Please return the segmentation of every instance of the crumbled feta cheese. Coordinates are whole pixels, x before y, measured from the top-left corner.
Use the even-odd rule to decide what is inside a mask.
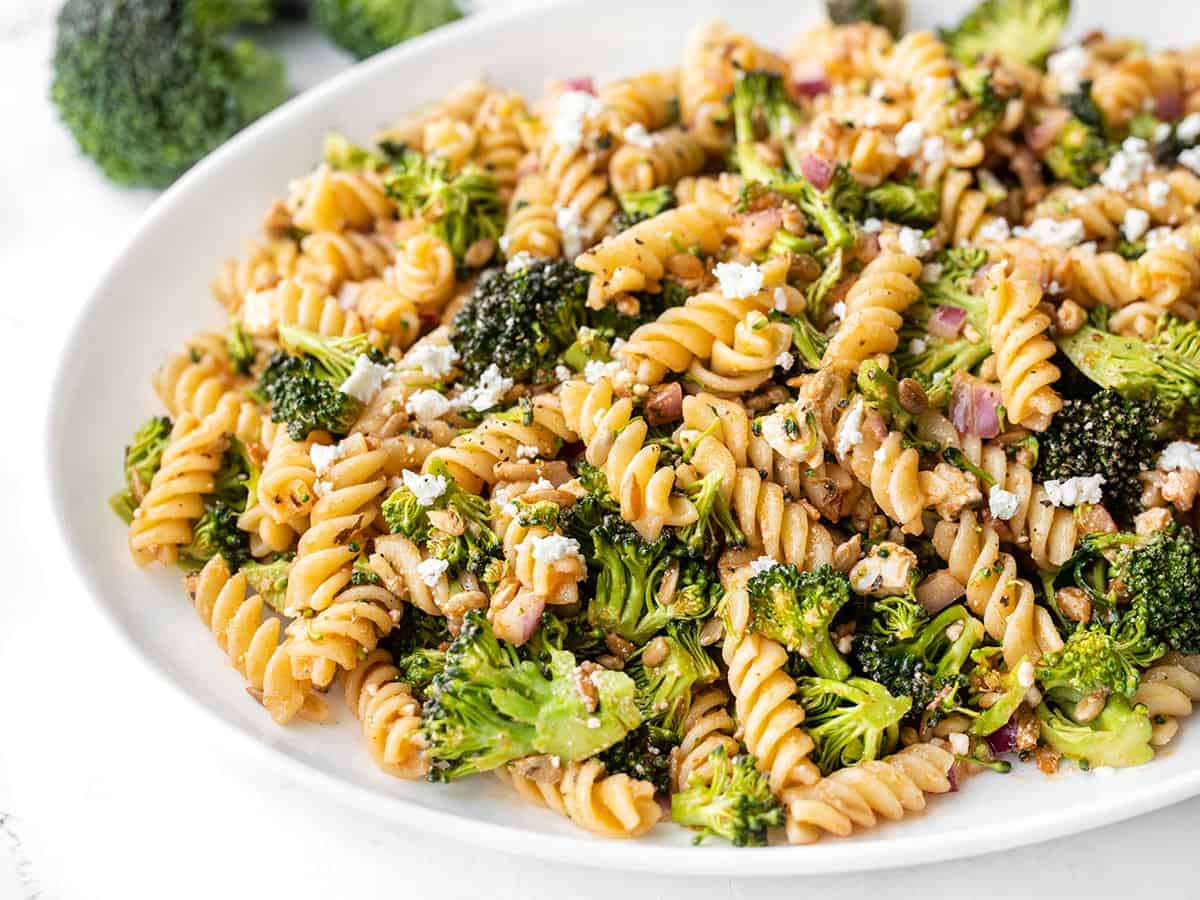
[[[554,491],[554,484],[544,477],[539,477],[536,481],[532,482],[525,490],[529,493],[535,493],[547,491]]]
[[[535,446],[524,444],[518,444],[516,452],[518,459],[527,459],[532,460],[537,458],[540,453],[539,448]]]
[[[338,445],[323,445],[315,443],[310,446],[310,458],[317,476],[323,476],[339,458],[342,452]]]
[[[586,719],[586,724],[589,729],[597,729],[601,727],[601,720],[597,717],[593,716]]]
[[[1047,287],[1047,292],[1052,295],[1058,295],[1063,293],[1063,286],[1056,280],[1051,280]]]
[[[776,287],[773,294],[774,307],[775,311],[782,313],[788,312],[788,299],[787,294],[782,287]]]
[[[1016,673],[1016,678],[1018,685],[1024,688],[1030,688],[1035,684],[1036,676],[1034,666],[1028,659],[1020,661]]]
[[[1166,471],[1179,470],[1187,470],[1200,471],[1200,448],[1195,443],[1177,440],[1168,444],[1159,457],[1156,468]]]
[[[1185,251],[1191,251],[1192,249],[1186,237],[1167,226],[1163,226],[1149,230],[1144,238],[1147,249],[1152,250],[1165,245],[1171,245]]]
[[[1092,240],[1079,245],[1078,249],[1085,253],[1094,255],[1097,252],[1098,246],[1096,241]]]
[[[556,142],[566,148],[572,149],[578,146],[582,140],[584,126],[587,120],[600,115],[604,108],[602,103],[592,94],[582,91],[567,91],[560,96],[557,103],[555,115],[551,123],[551,135]]]
[[[901,251],[909,255],[919,257],[926,255],[932,251],[932,242],[926,238],[920,230],[909,227],[905,227],[900,230],[898,240]]]
[[[502,253],[506,253],[511,243],[511,235],[505,234],[499,238],[498,243],[500,249]]]
[[[481,375],[477,384],[464,391],[454,402],[459,408],[468,407],[478,412],[482,412],[497,406],[514,386],[514,380],[502,375],[497,365],[493,363]]]
[[[1054,506],[1074,506],[1082,504],[1099,504],[1102,500],[1102,486],[1105,482],[1104,475],[1097,474],[1092,476],[1077,476],[1062,480],[1052,479],[1045,482],[1044,487],[1048,498]]]
[[[861,230],[866,233],[878,233],[882,230],[883,224],[881,220],[875,217],[869,217],[862,223]]]
[[[944,265],[934,262],[924,264],[920,277],[921,281],[927,283],[933,283],[939,280],[943,273],[944,269]]]
[[[513,274],[524,270],[528,268],[533,259],[532,255],[527,251],[520,251],[507,261],[505,268],[506,273]]]
[[[543,536],[531,537],[533,544],[532,554],[535,561],[544,564],[551,564],[572,558],[583,559],[578,541],[560,534],[549,534]]]
[[[770,556],[762,555],[750,562],[749,567],[752,575],[758,575],[780,564]]]
[[[833,317],[840,320],[845,318],[846,310],[846,304],[842,301],[837,301],[832,306],[830,311]]]
[[[1200,174],[1200,147],[1193,147],[1181,152],[1178,157],[1178,162],[1189,169],[1196,174]]]
[[[1130,208],[1124,216],[1121,228],[1126,239],[1131,242],[1137,242],[1148,230],[1150,223],[1150,215],[1142,209]]]
[[[794,356],[789,352],[783,351],[775,358],[775,366],[785,369],[790,369],[794,363]]]
[[[560,364],[556,366],[554,371],[555,377],[559,382],[564,382],[573,378],[574,372],[567,366]]]
[[[886,445],[881,444],[873,453],[873,459],[877,462],[884,462],[887,454]]]
[[[425,585],[431,588],[437,587],[440,579],[448,569],[449,563],[445,560],[434,557],[430,557],[421,561],[416,567],[416,572]]]
[[[764,274],[756,263],[744,264],[729,262],[717,263],[713,273],[718,281],[722,294],[728,299],[742,299],[756,295],[762,288]]]
[[[934,136],[925,139],[922,144],[922,156],[925,161],[932,163],[937,163],[945,160],[945,142],[942,137]],[[970,140],[964,136],[964,140]]]
[[[1151,207],[1160,208],[1167,204],[1171,191],[1171,186],[1166,180],[1158,180],[1150,182],[1147,186],[1147,196]]]
[[[433,379],[440,379],[450,374],[459,358],[458,351],[450,344],[440,345],[429,343],[419,342],[408,351],[402,361],[405,366],[416,369]]]
[[[274,298],[276,293],[272,290],[249,291],[245,297],[240,313],[242,325],[248,333],[258,335],[270,334],[275,325]]]
[[[1192,144],[1200,137],[1200,113],[1191,113],[1182,119],[1176,127],[1175,134],[1183,143]]]
[[[337,300],[340,307],[345,310],[350,311],[356,310],[358,301],[362,288],[362,283],[348,281],[343,284],[339,290],[337,296]]]
[[[556,223],[561,235],[564,255],[571,258],[579,256],[583,251],[590,238],[590,234],[578,210],[572,206],[558,208],[556,215]]]
[[[1163,143],[1170,138],[1173,130],[1171,125],[1166,122],[1159,122],[1155,127],[1153,134],[1153,138],[1156,143]]]
[[[962,142],[969,142],[975,138],[975,131],[971,128],[965,128],[962,133]]]
[[[351,373],[339,387],[341,392],[354,398],[364,405],[369,404],[391,375],[391,365],[374,363],[367,355],[363,354],[357,357]]]
[[[1068,94],[1078,91],[1082,82],[1084,73],[1090,61],[1089,51],[1083,46],[1075,44],[1049,56],[1047,60],[1047,71],[1058,79],[1059,88],[1061,93]]]
[[[960,756],[964,756],[968,755],[970,747],[970,742],[968,736],[964,733],[951,733],[948,737],[948,741],[952,752]]]
[[[333,487],[332,483],[324,479],[317,479],[313,484],[314,492],[318,498],[324,497]]]
[[[837,433],[836,452],[839,457],[844,457],[852,451],[854,447],[862,443],[864,439],[861,429],[864,416],[864,407],[860,400],[848,409],[839,423]]]
[[[1076,218],[1060,221],[1048,218],[1038,218],[1027,227],[1018,227],[1012,230],[1016,236],[1027,238],[1040,245],[1062,249],[1069,249],[1083,241],[1086,233],[1083,222]]]
[[[947,640],[952,641],[957,641],[961,636],[965,630],[964,625],[961,619],[950,624],[943,633]]]
[[[1104,186],[1114,190],[1123,191],[1140,182],[1154,166],[1154,159],[1148,150],[1148,144],[1143,138],[1129,137],[1121,144],[1121,149],[1112,156],[1105,170],[1099,178]]]
[[[612,378],[624,368],[619,361],[604,362],[597,360],[589,360],[585,365],[583,375],[589,384],[594,384],[604,378]]]
[[[1008,240],[1012,234],[1008,222],[1004,218],[998,217],[985,223],[976,230],[976,238],[980,241],[993,241],[998,242]]]
[[[926,341],[920,338],[914,338],[909,341],[908,350],[911,355],[918,355],[925,352],[927,350],[928,346]]]
[[[407,399],[406,406],[407,412],[419,420],[427,421],[441,418],[450,411],[451,405],[448,399],[438,391],[430,389],[425,389],[416,392]]]
[[[897,134],[895,141],[896,150],[901,157],[908,158],[914,157],[920,150],[925,136],[923,127],[918,121],[908,121]]]
[[[1015,493],[1005,490],[997,484],[990,487],[988,498],[990,512],[996,519],[1009,520],[1016,514],[1019,506],[1019,498]]]
[[[406,469],[402,474],[403,483],[406,488],[413,493],[419,504],[424,507],[432,506],[436,499],[444,494],[448,486],[446,478],[441,475],[425,475]]]
[[[635,122],[626,127],[623,133],[623,137],[625,142],[634,146],[645,148],[652,148],[655,144],[655,139],[641,122]]]

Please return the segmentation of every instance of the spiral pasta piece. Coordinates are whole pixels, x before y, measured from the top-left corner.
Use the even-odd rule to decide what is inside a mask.
[[[510,258],[519,253],[526,253],[536,257],[557,257],[561,251],[561,238],[555,216],[553,191],[544,177],[538,172],[522,176],[517,183],[509,210],[509,214],[501,244],[506,255]]]
[[[198,614],[205,626],[211,630],[220,648],[225,651],[233,668],[247,679],[249,693],[261,703],[277,724],[286,724],[297,716],[314,721],[323,721],[329,713],[324,701],[312,691],[310,684],[293,676],[287,654],[279,648],[280,620],[272,616],[263,619],[263,599],[256,595],[248,597],[245,575],[231,573],[223,558],[218,554],[186,581]]]
[[[366,327],[370,329],[374,343],[388,347],[406,349],[418,339],[421,327],[419,307],[415,300],[401,291],[392,283],[379,279],[371,279],[355,286],[354,300],[357,312]]]
[[[1163,241],[1145,252],[1134,264],[1133,288],[1137,295],[1161,310],[1167,310],[1178,301],[1194,294],[1200,285],[1200,259],[1196,245],[1182,237],[1182,246],[1171,240]]]
[[[710,756],[718,747],[722,747],[731,759],[740,751],[740,745],[734,737],[736,724],[729,712],[730,695],[723,687],[715,686],[705,689],[693,698],[682,727],[682,738],[676,753],[677,762],[673,783],[676,791],[686,788],[693,776],[708,780],[711,776]]]
[[[393,124],[376,135],[376,142],[391,141],[423,152],[425,148],[423,143],[426,125],[436,119],[450,119],[463,122],[473,122],[485,100],[492,94],[493,88],[483,79],[473,79],[460,84],[442,98],[418,113]]]
[[[352,672],[391,630],[401,617],[401,602],[384,587],[377,585],[356,585],[343,589],[330,604],[312,616],[299,616],[289,625],[284,646],[289,656],[293,674],[298,678],[310,679],[315,686],[323,688],[330,684],[339,669]]]
[[[1087,308],[1101,305],[1117,310],[1133,303],[1138,296],[1134,283],[1134,269],[1129,260],[1113,252],[1094,253],[1074,247],[1067,255],[1065,292],[1069,297]]]
[[[439,313],[452,296],[455,288],[455,259],[449,247],[442,239],[427,233],[421,233],[409,238],[399,250],[393,266],[385,275],[385,281],[393,286],[403,298],[416,305],[418,311],[422,314],[431,315]]]
[[[170,415],[177,416],[185,410],[198,418],[202,418],[215,409],[218,403],[232,388],[232,379],[227,356],[190,347],[184,351],[170,357],[156,373],[153,380],[153,388]]]
[[[385,650],[378,648],[368,653],[365,659],[347,676],[345,684],[345,703],[359,718],[372,757],[381,770],[395,777],[409,779],[422,777],[428,770],[428,763],[423,754],[423,743],[420,735],[421,707],[395,665],[391,655]]]
[[[1178,63],[1167,54],[1158,53],[1147,56],[1126,59],[1096,74],[1091,91],[1111,128],[1124,128],[1135,115],[1148,108],[1153,108],[1159,98],[1180,95],[1182,72]]]
[[[342,233],[323,231],[310,234],[301,240],[301,256],[297,263],[295,276],[302,281],[314,281],[323,286],[328,293],[336,293],[346,281],[361,281],[381,275],[392,263],[395,253],[393,245],[379,234]]]
[[[1003,402],[1010,421],[1037,431],[1046,430],[1052,416],[1062,408],[1062,400],[1052,386],[1059,379],[1060,371],[1050,360],[1056,352],[1056,347],[1046,334],[1051,324],[1050,316],[1039,309],[1043,291],[1033,282],[1005,277],[999,272],[990,280],[988,302],[991,337]]]
[[[563,252],[569,256],[576,256],[603,234],[609,222],[618,210],[617,201],[610,195],[607,171],[607,154],[588,150],[582,145],[570,145],[559,143],[551,138],[544,142],[540,151],[542,171],[553,194],[556,211],[556,222],[564,233]],[[571,222],[569,230],[564,221]]]
[[[449,173],[459,172],[474,153],[479,140],[477,131],[472,124],[450,117],[434,118],[425,125],[422,140],[424,151],[427,155],[445,160]]]
[[[880,818],[895,821],[926,808],[926,794],[948,793],[951,789],[949,773],[954,761],[954,754],[932,743],[913,744],[882,760],[870,760],[836,771],[812,786],[789,788],[782,797],[787,816],[786,827],[789,842],[796,844],[814,843],[824,833],[847,837],[857,828],[866,829],[876,827]]]
[[[355,172],[336,170],[323,163],[315,172],[293,183],[291,196],[288,203],[294,226],[309,232],[339,232],[348,229],[362,231],[371,229],[377,221],[395,218],[395,207],[377,177],[371,172]]]
[[[906,87],[917,119],[932,131],[938,130],[948,100],[953,94],[954,67],[944,44],[931,32],[918,31],[907,34],[896,43],[886,63],[886,71]]]
[[[540,542],[556,534],[561,536],[561,531],[549,529],[541,525],[523,525],[519,517],[506,517],[499,531],[509,570],[522,588],[535,598],[549,605],[564,605],[576,603],[579,599],[578,583],[587,577],[586,561],[577,553],[569,553],[562,558],[551,561],[539,559],[536,550]]]
[[[775,367],[791,345],[791,329],[783,323],[770,322],[763,313],[756,310],[747,314],[735,327],[732,344],[714,340],[707,367],[695,358],[689,368],[689,375],[702,387],[715,393],[729,395],[753,391],[770,379]]]
[[[972,173],[958,169],[952,169],[942,177],[939,188],[940,202],[939,226],[949,244],[959,246],[978,240],[979,229],[996,218],[988,215],[989,201],[984,193],[972,187],[973,179]]]
[[[272,239],[263,244],[252,241],[241,258],[227,259],[210,287],[215,298],[231,313],[237,313],[249,293],[269,289],[282,278],[291,276],[295,270],[300,253],[299,245],[293,239]]]
[[[561,779],[556,782],[536,781],[519,774],[510,767],[497,769],[497,774],[527,801],[551,809],[592,833],[609,838],[634,838],[646,833],[662,816],[662,810],[654,797],[654,786],[648,782],[635,779],[623,773],[606,776],[602,763],[593,758],[580,763],[570,763],[563,767]]]
[[[829,343],[822,360],[822,365],[840,373],[854,372],[863,361],[874,355],[895,351],[899,341],[898,333],[902,323],[901,315],[921,294],[917,284],[922,268],[920,261],[914,257],[897,253],[884,253],[871,262],[863,271],[846,296],[843,322]]]
[[[672,184],[682,177],[693,175],[703,168],[706,157],[704,148],[692,134],[679,128],[670,128],[650,134],[644,142],[625,144],[614,153],[609,168],[609,177],[614,190],[620,193],[650,190],[658,186]]]
[[[281,427],[276,430],[260,474],[256,490],[258,503],[276,523],[293,526],[302,529],[307,527],[308,516],[316,500],[315,484],[317,477],[311,458],[311,449],[314,444],[328,444],[328,435],[315,431],[302,441],[295,441],[288,434],[286,428]]]
[[[1142,673],[1138,688],[1132,699],[1133,703],[1145,705],[1152,722],[1151,744],[1155,746],[1163,746],[1170,742],[1179,730],[1179,719],[1191,715],[1195,701],[1200,701],[1200,656],[1186,656],[1171,654],[1150,667]]]
[[[646,130],[655,131],[667,125],[671,116],[672,104],[677,101],[678,75],[673,71],[649,71],[635,76],[610,82],[600,87],[596,98],[605,106],[612,121],[610,129],[617,133],[622,133],[631,125],[639,125]]]
[[[362,333],[364,329],[361,318],[354,312],[346,309],[318,283],[303,283],[290,279],[283,279],[270,292],[262,293],[247,301],[243,325],[249,333],[264,337],[273,337],[280,325],[287,325],[328,336],[348,336]]]
[[[519,94],[508,92],[494,92],[488,96],[477,113],[474,124],[478,139],[472,158],[474,164],[492,176],[496,183],[502,200],[508,200],[517,182],[517,168],[525,151],[517,124],[519,117],[527,115],[524,102]]]

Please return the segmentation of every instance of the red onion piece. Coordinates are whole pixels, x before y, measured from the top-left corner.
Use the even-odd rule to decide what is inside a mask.
[[[954,377],[949,413],[952,422],[959,433],[989,439],[998,436],[1000,432],[999,413],[1000,393],[997,387],[960,371]]]
[[[1179,118],[1184,113],[1184,98],[1182,94],[1176,91],[1170,91],[1155,97],[1155,117],[1161,121],[1171,122]]]
[[[563,81],[564,88],[569,91],[579,91],[595,95],[596,90],[593,78],[590,76],[582,76],[580,77],[568,78]]]
[[[1025,132],[1026,141],[1030,149],[1038,153],[1048,148],[1054,141],[1070,119],[1070,112],[1065,109],[1055,109],[1049,113],[1037,124],[1027,128]]]
[[[793,94],[804,97],[815,97],[829,92],[831,85],[828,79],[822,74],[810,74],[793,77],[791,84]]]
[[[539,626],[545,607],[545,601],[533,595],[521,592],[509,604],[494,614],[492,625],[497,636],[515,646],[521,646],[530,639]]]
[[[999,389],[994,386],[978,383],[973,390],[974,424],[974,432],[979,438],[988,439],[997,437],[1000,432],[999,409],[1001,399]]]
[[[832,162],[814,154],[807,153],[799,160],[799,166],[802,174],[819,190],[824,190],[830,183],[836,168]]]
[[[996,754],[1008,753],[1016,749],[1017,728],[1015,719],[1011,718],[1008,722],[999,729],[985,738],[992,752]]]
[[[930,317],[927,328],[928,332],[932,335],[943,338],[950,339],[957,337],[962,330],[966,322],[967,314],[966,310],[954,306],[944,305],[938,307]]]
[[[956,759],[951,765],[947,772],[947,777],[950,787],[950,792],[958,792],[959,790],[958,776],[957,772],[959,764]]]

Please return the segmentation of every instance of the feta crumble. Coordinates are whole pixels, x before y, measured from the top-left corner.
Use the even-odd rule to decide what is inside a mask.
[[[506,273],[513,274],[524,270],[528,268],[533,259],[532,255],[527,251],[520,251],[507,261],[505,268]]]
[[[1200,174],[1200,147],[1193,147],[1181,152],[1178,157],[1179,163],[1189,169],[1196,174]]]
[[[1024,688],[1029,688],[1033,686],[1036,680],[1036,675],[1034,667],[1030,661],[1026,659],[1021,661],[1016,672],[1016,678],[1018,685]]]
[[[970,748],[970,742],[968,736],[964,733],[951,733],[948,737],[948,741],[952,752],[960,756],[964,756],[968,755]]]
[[[927,342],[920,338],[912,338],[908,345],[908,350],[911,355],[918,355],[925,352],[927,350],[928,346]]]
[[[424,507],[432,506],[435,501],[445,493],[448,485],[445,477],[441,475],[425,475],[406,469],[402,474],[403,483],[406,488],[413,493],[419,504]]]
[[[922,143],[925,137],[923,126],[918,122],[909,120],[896,135],[895,144],[897,152],[902,158],[912,158],[921,150]]]
[[[422,560],[416,567],[416,572],[424,584],[431,588],[436,588],[443,574],[448,570],[449,564],[446,560],[433,557]]]
[[[589,239],[590,234],[578,210],[573,206],[559,208],[556,213],[556,224],[561,234],[564,255],[572,258],[580,255]]]
[[[945,267],[939,263],[933,262],[924,265],[920,276],[920,280],[925,283],[933,283],[939,280],[942,275]]]
[[[626,127],[623,133],[623,138],[626,143],[643,148],[652,148],[655,144],[655,139],[642,123],[636,122]]]
[[[589,384],[594,384],[606,377],[610,379],[624,368],[619,361],[604,362],[597,360],[589,360],[585,365],[583,375]]]
[[[875,217],[869,217],[862,223],[861,230],[866,233],[878,233],[882,230],[883,224],[881,220]]]
[[[310,448],[310,459],[313,465],[315,473],[318,477],[323,476],[341,456],[341,448],[337,445],[324,445],[313,443]]]
[[[339,388],[341,392],[354,398],[364,405],[369,404],[391,375],[391,365],[374,363],[367,355],[363,354],[357,357],[352,371]]]
[[[567,91],[559,97],[554,118],[551,124],[551,133],[555,142],[570,150],[576,147],[582,142],[584,124],[589,120],[600,115],[604,108],[602,103],[592,94],[582,91]]]
[[[997,519],[1008,520],[1018,513],[1019,499],[1015,493],[1005,490],[998,485],[992,485],[989,491],[988,500],[990,513]]]
[[[925,161],[932,163],[937,163],[945,160],[945,143],[944,139],[938,136],[934,136],[925,139],[922,144],[922,156]],[[964,136],[965,141],[969,139]]]
[[[583,559],[578,541],[559,534],[550,534],[543,536],[529,538],[533,541],[532,555],[535,561],[544,564],[551,564],[572,558]]]
[[[249,334],[262,335],[270,333],[275,325],[274,298],[276,293],[272,290],[249,291],[245,297],[240,314],[243,327]]]
[[[1157,463],[1157,468],[1165,471],[1180,470],[1187,470],[1200,471],[1200,448],[1195,443],[1184,441],[1172,441],[1162,452]]]
[[[782,313],[788,312],[788,298],[786,293],[782,287],[776,287],[773,294],[774,307],[775,311]]]
[[[481,375],[477,384],[467,389],[454,402],[459,408],[468,407],[478,412],[482,412],[497,406],[514,385],[513,379],[503,376],[494,362]]]
[[[441,392],[430,389],[424,389],[414,393],[406,402],[406,411],[419,420],[425,421],[439,419],[447,414],[452,407],[449,401]]]
[[[753,560],[748,564],[752,575],[756,576],[780,564],[776,560],[769,556],[763,555]]]
[[[1075,44],[1049,56],[1047,60],[1047,71],[1058,79],[1060,93],[1073,93],[1079,91],[1084,73],[1090,61],[1089,51],[1083,46]]]
[[[1104,186],[1114,190],[1123,191],[1140,182],[1154,166],[1154,159],[1148,150],[1148,143],[1143,138],[1129,137],[1121,144],[1121,149],[1112,156],[1105,170],[1099,178]]]
[[[1121,228],[1126,240],[1136,243],[1146,232],[1150,225],[1150,215],[1142,209],[1130,208],[1124,216]]]
[[[1182,119],[1176,127],[1175,132],[1180,141],[1190,144],[1194,143],[1200,136],[1200,113],[1191,113]]]
[[[1156,208],[1161,208],[1167,204],[1171,191],[1171,186],[1166,180],[1158,180],[1150,182],[1147,186],[1147,194],[1150,205]]]
[[[775,366],[785,369],[790,369],[794,363],[794,357],[790,352],[784,351],[777,356],[774,362]]]
[[[1007,220],[998,217],[985,223],[977,229],[976,236],[979,241],[991,241],[998,242],[1008,240],[1011,236],[1011,230]]]
[[[919,257],[925,256],[932,251],[932,242],[926,238],[920,230],[909,227],[905,227],[900,230],[898,239],[900,248],[903,252],[909,255]]]
[[[728,262],[717,263],[713,271],[719,283],[721,293],[728,299],[742,299],[756,295],[762,288],[764,274],[756,263],[744,264]]]
[[[516,454],[518,459],[527,459],[532,460],[537,459],[540,453],[539,448],[535,446],[520,443],[517,447]]]
[[[560,364],[556,366],[554,371],[555,377],[559,382],[564,382],[573,378],[574,372],[567,366]]]
[[[422,372],[431,378],[439,380],[450,374],[459,358],[457,350],[450,344],[443,345],[419,343],[412,347],[403,359],[403,363]]]
[[[846,310],[846,306],[844,301],[838,301],[831,306],[831,313],[833,317],[840,320],[845,318]]]
[[[1052,479],[1045,482],[1044,487],[1048,498],[1054,506],[1076,506],[1082,504],[1099,504],[1102,500],[1102,486],[1105,482],[1104,475],[1097,474],[1092,476],[1076,476],[1064,480]]]
[[[1060,221],[1048,218],[1038,218],[1027,227],[1018,227],[1012,231],[1017,237],[1025,237],[1040,245],[1062,249],[1068,249],[1081,243],[1086,235],[1084,224],[1080,219],[1074,218]]]
[[[864,438],[861,428],[864,416],[864,409],[861,401],[855,403],[845,414],[839,424],[837,433],[836,452],[839,457],[844,457],[852,451],[854,447],[862,443]]]

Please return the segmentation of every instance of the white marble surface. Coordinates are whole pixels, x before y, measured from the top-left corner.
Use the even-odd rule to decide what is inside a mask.
[[[0,475],[5,488],[0,533],[7,573],[0,599],[0,898],[235,898],[281,894],[291,898],[390,897],[650,897],[728,898],[809,895],[827,898],[961,896],[1130,897],[1151,889],[1159,896],[1196,897],[1194,848],[1200,825],[1200,798],[1117,826],[1029,848],[936,866],[860,875],[767,881],[724,879],[689,881],[534,863],[396,831],[363,820],[238,754],[145,672],[109,632],[60,556],[43,498],[42,423],[60,326],[69,321],[91,282],[156,195],[112,188],[76,153],[47,100],[50,12],[37,0],[0,1],[0,286],[0,376],[7,413],[0,434]],[[279,38],[299,86],[309,86],[347,63],[335,52],[294,32]]]

